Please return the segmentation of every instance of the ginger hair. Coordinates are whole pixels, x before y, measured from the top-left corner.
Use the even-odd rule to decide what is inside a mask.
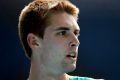
[[[24,8],[21,12],[21,13],[19,17],[18,30],[20,39],[26,54],[29,57],[27,58],[31,58],[32,52],[32,51],[27,42],[27,35],[30,33],[32,33],[39,36],[41,38],[43,38],[44,34],[44,32],[47,26],[50,25],[49,17],[54,14],[56,14],[60,12],[65,12],[71,15],[77,20],[79,11],[79,9],[69,1],[67,0],[35,0],[31,2],[26,6]]]

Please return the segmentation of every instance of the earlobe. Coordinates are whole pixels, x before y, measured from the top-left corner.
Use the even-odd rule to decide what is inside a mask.
[[[27,42],[30,47],[30,48],[34,48],[39,46],[39,43],[36,35],[32,33],[29,33],[27,37]]]

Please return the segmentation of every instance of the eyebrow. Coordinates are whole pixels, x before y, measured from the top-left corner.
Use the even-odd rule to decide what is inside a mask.
[[[56,29],[54,30],[71,30],[69,28],[65,27],[60,27]]]

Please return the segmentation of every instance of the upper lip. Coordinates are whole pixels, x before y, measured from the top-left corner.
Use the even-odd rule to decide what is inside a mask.
[[[73,55],[76,57],[77,57],[77,52],[75,51],[71,51],[71,53],[70,51],[68,55],[67,53],[67,56],[72,54]]]

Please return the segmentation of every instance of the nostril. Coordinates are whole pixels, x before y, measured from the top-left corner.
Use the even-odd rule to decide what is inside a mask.
[[[70,46],[71,47],[77,47],[81,44],[79,43],[72,43],[71,41]]]
[[[77,47],[77,44],[76,43],[72,43],[71,41],[70,47]]]
[[[71,44],[71,48],[72,47],[76,46],[76,44]]]

